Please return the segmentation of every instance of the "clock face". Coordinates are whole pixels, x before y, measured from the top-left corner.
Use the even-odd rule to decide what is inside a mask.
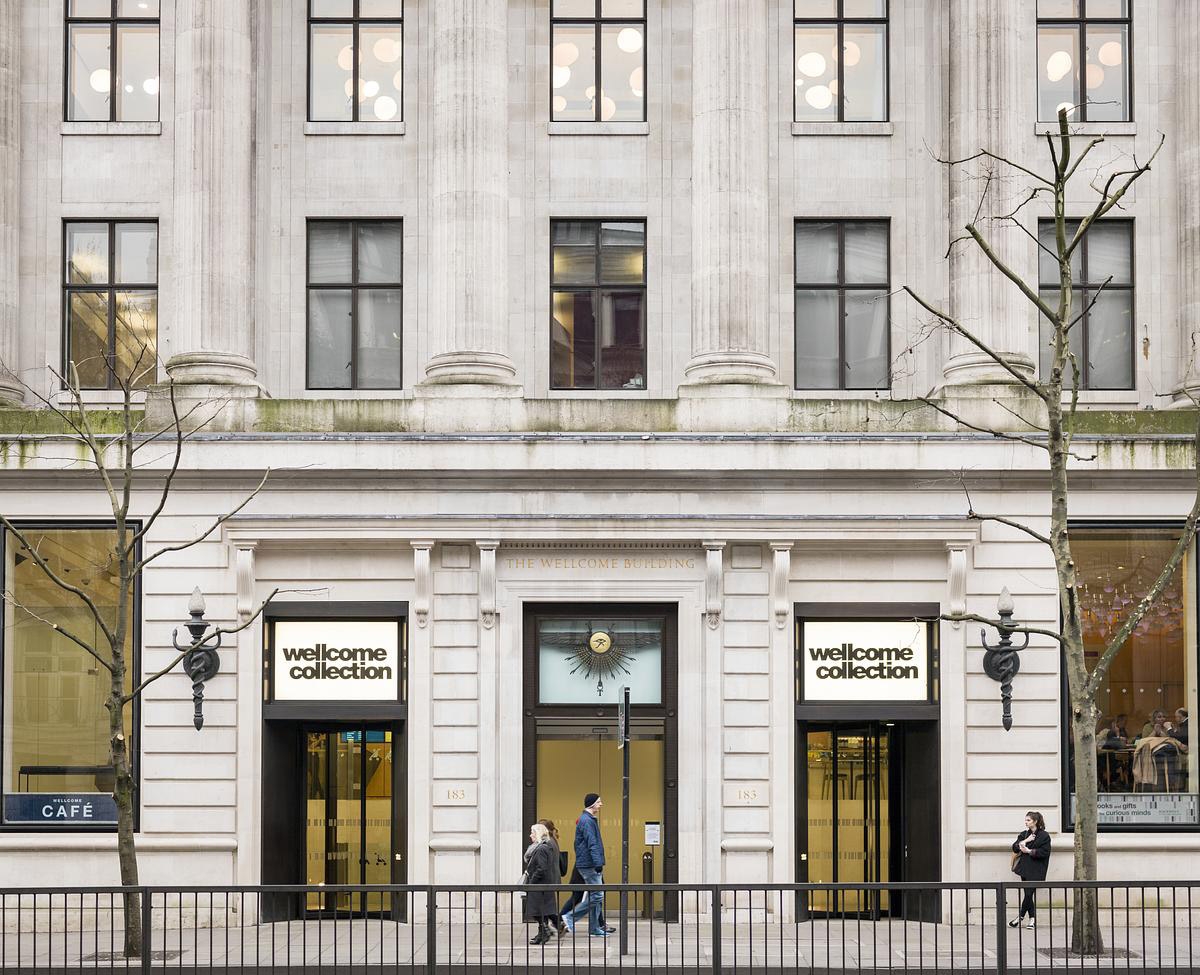
[[[612,646],[612,640],[608,633],[601,631],[595,631],[589,638],[588,644],[591,650],[597,654],[602,654],[607,652]]]

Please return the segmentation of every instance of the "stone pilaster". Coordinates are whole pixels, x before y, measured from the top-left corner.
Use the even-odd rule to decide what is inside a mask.
[[[20,404],[23,390],[11,373],[19,371],[19,266],[20,190],[20,0],[0,0],[0,175],[0,245],[0,406]]]
[[[950,44],[950,155],[962,160],[984,149],[1019,161],[1029,137],[1028,127],[1033,98],[1026,99],[1023,81],[1031,66],[1030,53],[1024,42],[1034,40],[1025,21],[1026,5],[1015,3],[964,3],[949,0]],[[1023,373],[1033,375],[1032,309],[1025,298],[993,266],[972,240],[955,243],[950,258],[950,312],[986,345]],[[984,216],[1014,208],[1026,184],[1020,174],[987,159],[954,167],[950,174],[950,236],[957,239],[976,216],[984,183],[981,177],[990,170],[995,176],[982,212]],[[964,339],[953,336],[943,372],[947,386],[1015,382],[1011,373]],[[997,255],[1029,281],[1036,273],[1035,247],[1018,228],[981,219],[980,231],[990,240]]]
[[[425,384],[514,384],[516,370],[506,350],[508,233],[507,152],[507,4],[502,0],[440,0],[431,5],[433,82],[430,136],[432,145],[429,232],[430,299],[425,331],[432,354],[425,368]]]
[[[1180,376],[1180,398],[1185,406],[1200,395],[1200,96],[1200,3],[1175,4],[1176,84],[1176,115],[1178,131],[1173,141],[1177,148],[1179,243],[1179,329],[1181,345]]]
[[[769,352],[768,312],[770,226],[767,209],[768,171],[767,111],[774,95],[767,78],[768,12],[766,0],[698,0],[693,6],[693,145],[692,149],[693,249],[692,359],[684,370],[689,383],[774,383],[777,370]]]

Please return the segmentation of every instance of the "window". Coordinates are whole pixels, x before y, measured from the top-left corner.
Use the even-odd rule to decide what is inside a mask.
[[[66,33],[66,78],[65,117],[68,121],[157,121],[159,117],[159,0],[67,0]]]
[[[1072,121],[1125,121],[1130,119],[1130,20],[1128,0],[1038,0],[1037,10],[1038,56],[1038,119],[1044,121],[1054,121],[1061,106],[1066,108]]]
[[[158,228],[155,222],[86,221],[65,223],[64,299],[65,329],[64,374],[69,374],[69,363],[74,363],[81,388],[98,389],[147,386],[157,380],[157,256]]]
[[[646,27],[644,0],[552,0],[552,117],[556,121],[645,121],[645,49]]]
[[[1095,698],[1101,716],[1097,736],[1100,826],[1115,827],[1195,827],[1200,825],[1200,753],[1189,740],[1190,719],[1197,706],[1196,556],[1192,548],[1159,599],[1116,656]],[[1144,596],[1176,547],[1180,525],[1124,527],[1072,526],[1072,550],[1079,576],[1085,651],[1091,668],[1135,602]],[[1070,754],[1070,727],[1064,682],[1064,717],[1068,824],[1074,821],[1073,763]]]
[[[308,224],[308,297],[307,386],[311,389],[397,389],[401,387],[402,283],[402,223],[397,220],[313,220]]]
[[[1133,222],[1115,219],[1093,223],[1072,259],[1073,299],[1073,317],[1084,316],[1070,329],[1068,340],[1080,369],[1080,389],[1133,389]],[[1039,223],[1039,279],[1041,294],[1054,308],[1058,305],[1059,277],[1054,221],[1042,219]],[[1053,326],[1041,316],[1041,374],[1047,376],[1051,367]],[[1078,220],[1067,223],[1068,240],[1077,231]],[[1072,377],[1068,370],[1063,381],[1069,386]]]
[[[552,222],[552,256],[551,387],[557,389],[646,389],[645,296],[645,223],[640,221],[593,221],[557,220]]]
[[[794,0],[794,121],[886,121],[888,116],[888,71],[887,0]]]
[[[374,122],[398,121],[402,118],[403,62],[403,0],[309,0],[309,119],[313,121]]]
[[[91,614],[79,598],[54,584],[11,534],[4,533],[4,578],[7,601],[3,632],[3,822],[60,826],[115,825],[116,809],[111,793],[115,781],[108,749],[108,712],[104,706],[110,675],[84,650],[57,630],[57,626],[78,635],[104,654],[110,653]],[[83,588],[111,621],[115,621],[117,594],[113,553],[116,532],[110,527],[45,526],[20,526],[37,551],[65,581]],[[136,605],[128,610],[131,629],[126,641],[127,689],[139,671],[134,626],[141,615]],[[125,708],[124,723],[135,775],[138,763],[137,720],[132,708]]]
[[[887,221],[850,220],[842,221],[798,220],[795,229],[795,386],[802,389],[886,389],[890,382],[889,227]]]

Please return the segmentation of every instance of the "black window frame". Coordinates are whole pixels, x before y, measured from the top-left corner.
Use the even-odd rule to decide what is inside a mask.
[[[798,93],[795,83],[797,68],[796,29],[805,26],[811,27],[832,26],[836,28],[836,50],[843,51],[845,47],[844,33],[846,25],[879,25],[883,27],[884,39],[884,109],[882,118],[865,120],[859,119],[851,120],[850,124],[890,122],[890,70],[891,66],[890,45],[890,12],[891,0],[882,0],[884,12],[882,16],[868,17],[847,17],[844,12],[845,0],[836,0],[837,9],[833,18],[801,17],[796,15],[794,0],[792,0],[792,34],[791,81],[793,100],[792,123],[830,122],[845,123],[845,91],[843,58],[837,58],[837,75],[838,91],[836,96],[837,116],[835,120],[798,118]]]
[[[647,19],[647,0],[642,0],[642,14],[640,18],[620,17],[604,17],[603,12],[603,0],[595,0],[594,17],[560,17],[554,15],[555,0],[550,0],[551,25],[550,34],[550,66],[548,78],[550,121],[590,123],[580,119],[556,119],[553,103],[555,92],[553,84],[553,52],[557,27],[582,27],[593,26],[595,39],[595,75],[593,79],[596,93],[593,117],[590,122],[604,122],[601,116],[603,107],[602,32],[604,27],[628,26],[641,28],[643,41],[642,50],[643,94],[641,99],[643,110],[641,120],[626,119],[616,120],[620,122],[643,123],[648,119],[648,97],[649,89],[648,66],[648,51],[649,41]]]
[[[407,89],[407,77],[399,100],[397,117],[390,120],[381,120],[376,118],[360,119],[360,100],[357,96],[360,78],[359,61],[360,33],[361,27],[398,27],[400,35],[400,72],[405,70],[406,57],[404,48],[405,36],[404,4],[402,2],[400,19],[392,17],[363,17],[360,13],[362,0],[352,0],[352,14],[348,17],[319,17],[313,15],[313,0],[307,0],[306,39],[307,60],[306,67],[306,120],[310,122],[334,124],[352,124],[362,122],[376,125],[403,122],[404,118],[403,94]],[[313,26],[342,27],[351,27],[352,70],[351,119],[317,119],[313,117]]]
[[[138,292],[152,291],[155,296],[155,359],[154,370],[149,379],[140,384],[131,383],[132,389],[141,389],[158,379],[159,326],[158,307],[160,267],[159,256],[161,236],[158,218],[98,218],[72,217],[63,219],[61,231],[62,319],[61,350],[61,374],[65,384],[70,378],[69,368],[71,360],[70,331],[71,295],[104,292],[107,298],[108,331],[106,346],[108,384],[104,386],[82,386],[90,390],[119,390],[123,388],[116,375],[115,365],[116,331],[116,293],[125,291]],[[116,227],[125,224],[152,224],[155,228],[155,282],[151,284],[120,282],[115,281],[115,257]],[[70,283],[69,267],[68,232],[70,227],[79,224],[105,224],[107,231],[107,283],[102,286]]]
[[[314,217],[306,220],[305,262],[305,390],[326,391],[391,391],[404,389],[404,333],[405,322],[404,305],[404,222],[402,217],[345,218],[341,217]],[[358,386],[358,292],[371,290],[399,291],[401,295],[400,312],[400,361],[396,386]],[[349,386],[317,386],[312,384],[311,367],[313,360],[311,346],[311,295],[314,290],[350,291],[351,343],[351,382]],[[395,282],[359,282],[358,229],[362,224],[398,224],[400,228],[400,278]],[[350,228],[351,254],[351,280],[347,282],[311,282],[311,227],[316,224],[348,224]]]
[[[1079,284],[1072,283],[1073,309],[1073,317],[1083,316],[1071,327],[1080,329],[1080,347],[1083,351],[1080,364],[1080,391],[1129,392],[1137,389],[1137,366],[1135,346],[1137,264],[1135,242],[1135,217],[1112,217],[1093,223],[1090,227],[1121,225],[1127,229],[1129,249],[1130,281],[1128,285],[1088,280],[1088,233],[1081,240],[1072,263],[1077,259],[1079,270]],[[1090,385],[1089,339],[1090,301],[1101,289],[1105,292],[1115,291],[1128,292],[1130,296],[1130,339],[1128,352],[1130,381],[1128,386],[1104,386],[1094,387]],[[1039,265],[1038,286],[1039,292],[1059,288],[1058,280],[1046,284],[1041,278],[1041,246],[1039,242]],[[1068,237],[1072,236],[1083,218],[1066,217]],[[1040,243],[1042,228],[1054,223],[1054,218],[1039,218],[1037,230]],[[1048,323],[1039,315],[1039,350],[1041,347],[1040,326]],[[1070,377],[1066,374],[1063,379],[1069,381]]]
[[[1088,122],[1086,87],[1086,59],[1087,29],[1089,25],[1110,26],[1125,26],[1127,40],[1125,53],[1128,101],[1125,107],[1125,118],[1117,120],[1105,120],[1096,124],[1120,124],[1134,121],[1133,5],[1131,0],[1126,0],[1126,17],[1090,17],[1086,14],[1089,0],[1079,0],[1079,17],[1046,17],[1036,14],[1036,23],[1034,52],[1036,85],[1035,90],[1037,122],[1042,123],[1056,122],[1056,118],[1045,119],[1040,117],[1040,109],[1042,78],[1039,53],[1042,27],[1077,28],[1081,72],[1079,93],[1080,99],[1070,120],[1079,123]]]
[[[572,392],[580,391],[629,392],[644,393],[649,387],[648,367],[649,357],[649,335],[647,302],[648,288],[648,242],[646,217],[553,217],[550,222],[550,236],[549,259],[550,263],[549,366],[550,390]],[[637,293],[642,296],[642,355],[642,374],[645,380],[641,389],[627,389],[623,386],[611,387],[599,385],[602,374],[602,347],[598,337],[595,344],[594,367],[595,384],[591,386],[555,386],[553,380],[553,360],[554,298],[557,293],[590,293],[593,297],[593,308],[599,311],[601,294]],[[560,223],[594,224],[596,231],[595,262],[595,285],[556,285],[554,279],[554,227]],[[643,234],[642,281],[640,286],[626,284],[604,285],[601,275],[601,233],[604,224],[641,223]]]
[[[134,832],[140,832],[141,790],[141,694],[137,694],[130,703],[131,737],[129,744],[129,757],[133,782]],[[142,619],[143,595],[142,576],[138,573],[133,582],[133,606],[130,611],[130,636],[131,650],[129,668],[136,680],[142,673]],[[70,826],[44,825],[36,823],[6,823],[0,809],[0,833],[60,833],[67,832],[116,833],[118,824],[91,824],[72,822]],[[73,530],[116,529],[115,522],[101,519],[52,520],[48,519],[13,520],[13,525],[26,533],[50,530]],[[4,687],[0,684],[0,804],[7,793],[2,743],[5,724],[3,712],[5,696]],[[9,533],[0,528],[0,591],[7,591],[6,567],[7,561],[5,547]],[[0,615],[0,682],[6,670],[4,659],[4,619]],[[141,520],[132,520],[126,524],[132,535],[142,529]],[[142,541],[136,540],[133,556],[136,561],[141,559]]]
[[[117,103],[116,89],[118,46],[117,42],[118,26],[155,26],[158,32],[158,76],[161,90],[161,55],[162,49],[161,0],[159,4],[159,15],[152,17],[138,17],[122,16],[118,14],[120,0],[110,0],[110,16],[72,16],[71,11],[72,0],[63,0],[64,23],[63,70],[63,120],[69,122],[128,122],[132,124],[161,122],[161,93],[157,101],[158,110],[154,120],[139,119],[125,120],[116,118]],[[70,40],[72,26],[101,26],[106,24],[110,27],[109,76],[109,116],[107,120],[97,119],[73,119],[70,114],[71,68],[72,62]]]
[[[891,219],[887,217],[799,217],[794,220],[792,241],[793,245],[793,364],[795,360],[795,349],[799,342],[798,328],[795,319],[795,304],[797,293],[801,290],[837,291],[838,297],[838,369],[839,384],[835,387],[815,387],[798,385],[798,376],[793,375],[793,388],[800,390],[836,389],[840,391],[867,390],[890,390],[892,382],[891,287]],[[885,291],[886,340],[885,359],[887,365],[886,385],[878,386],[856,386],[847,384],[846,341],[846,290],[855,291]],[[796,280],[795,263],[796,231],[801,224],[835,224],[838,232],[837,283],[807,283]],[[884,226],[887,237],[887,280],[882,283],[846,283],[845,227],[852,224],[878,224]]]

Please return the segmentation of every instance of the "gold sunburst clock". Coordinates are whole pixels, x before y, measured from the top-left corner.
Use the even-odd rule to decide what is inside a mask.
[[[589,679],[595,678],[597,682],[597,693],[601,698],[604,693],[604,681],[622,673],[630,674],[629,662],[632,656],[630,652],[615,642],[611,633],[603,629],[592,630],[589,626],[589,632],[585,639],[576,645],[567,658],[572,665],[571,674],[580,674]]]

